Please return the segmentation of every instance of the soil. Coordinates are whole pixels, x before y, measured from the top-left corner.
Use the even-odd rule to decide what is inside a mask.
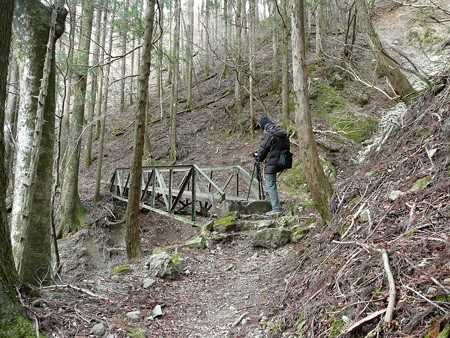
[[[448,184],[450,137],[450,86],[448,77],[442,77],[446,85],[437,96],[427,94],[408,110],[401,129],[378,150],[371,151],[363,162],[357,162],[358,146],[349,144],[336,151],[319,150],[339,169],[332,206],[334,215],[332,222],[326,227],[318,221],[303,241],[276,249],[264,249],[253,245],[254,229],[225,234],[211,248],[202,250],[182,248],[184,243],[199,234],[199,228],[150,212],[142,212],[140,220],[144,259],[131,261],[126,258],[124,238],[124,203],[113,200],[108,190],[109,181],[116,167],[130,167],[133,142],[133,126],[130,122],[137,104],[130,105],[124,115],[116,111],[118,105],[113,102],[107,120],[101,203],[93,204],[96,164],[87,169],[80,167],[80,195],[87,212],[86,227],[59,243],[62,266],[59,285],[39,288],[39,295],[23,299],[33,317],[38,319],[40,329],[53,337],[90,337],[90,330],[98,323],[105,324],[105,337],[333,337],[340,336],[363,337],[376,329],[380,337],[421,337],[433,330],[437,334],[449,323],[450,255],[448,224],[450,213]],[[233,87],[232,79],[223,78],[219,68],[215,76],[199,83],[195,101],[195,110],[178,113],[179,158],[175,164],[194,164],[204,168],[238,164],[250,171],[253,164],[252,153],[258,146],[260,131],[256,129],[254,138],[248,135],[249,120],[237,126],[232,117],[232,98],[222,95]],[[142,287],[147,275],[146,263],[154,248],[180,249],[187,270],[175,280],[155,278],[156,283],[147,288]],[[160,119],[158,103],[151,107],[154,122],[148,130],[153,149],[145,164],[168,164],[169,137],[167,118]],[[399,30],[388,30],[390,24],[409,24],[414,16],[414,6],[401,11],[396,7],[379,7],[377,25],[384,40],[407,44]],[[370,320],[359,322],[375,312],[387,308],[390,290],[381,258],[384,249],[388,255],[397,291],[394,319],[389,325],[383,324],[384,312]],[[382,109],[396,104],[374,91],[369,104],[364,108],[380,117]],[[301,217],[313,217],[315,212],[301,207],[299,197],[289,195],[281,184],[281,200],[291,209],[302,209]],[[424,189],[406,194],[393,201],[388,198],[392,190],[407,191],[416,181],[429,176],[433,182]],[[266,99],[263,104],[257,100],[256,111],[265,112],[275,118],[280,103],[275,99]],[[330,128],[324,121],[314,119],[314,126],[321,131]],[[269,82],[261,81],[261,93],[269,92]],[[137,319],[129,319],[126,314],[132,311],[141,311]],[[163,314],[154,318],[153,311],[158,304]],[[368,209],[369,219],[361,220],[361,212]],[[294,156],[299,159],[299,149],[294,145]],[[112,90],[111,97],[121,97]],[[112,273],[122,266],[123,272]],[[200,70],[196,78],[203,79]],[[350,325],[360,322],[352,330]]]

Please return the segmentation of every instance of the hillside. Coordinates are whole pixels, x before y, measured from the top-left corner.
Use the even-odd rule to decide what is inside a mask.
[[[149,212],[141,212],[142,241],[145,258],[141,261],[127,261],[124,248],[123,203],[112,200],[107,188],[115,168],[128,167],[131,162],[133,126],[130,122],[136,105],[128,107],[126,116],[120,116],[113,101],[107,121],[107,136],[102,183],[102,202],[93,204],[96,168],[81,169],[80,188],[81,198],[88,213],[85,228],[59,243],[63,265],[60,286],[40,288],[38,296],[23,299],[39,322],[40,329],[55,337],[213,337],[425,337],[436,337],[450,325],[450,245],[449,236],[450,202],[450,74],[432,73],[448,67],[449,51],[441,41],[434,47],[443,46],[432,62],[417,51],[423,25],[416,26],[417,39],[412,41],[400,27],[414,26],[420,7],[391,5],[377,7],[376,25],[382,39],[392,52],[402,52],[418,63],[424,72],[436,75],[437,92],[425,90],[419,100],[407,109],[375,88],[369,88],[345,71],[336,58],[330,58],[310,76],[315,80],[312,96],[312,110],[327,108],[319,99],[327,95],[339,95],[351,111],[380,119],[379,129],[373,138],[362,143],[355,143],[344,137],[330,120],[321,115],[313,115],[314,128],[321,155],[336,167],[335,194],[332,204],[333,220],[326,227],[320,222],[304,195],[297,195],[297,184],[305,184],[296,175],[297,167],[281,176],[280,191],[287,214],[272,220],[278,225],[292,223],[309,228],[309,233],[301,241],[275,249],[254,246],[255,228],[220,235],[209,249],[184,248],[184,243],[199,233],[198,228]],[[220,66],[214,76],[206,76],[199,68],[194,110],[178,114],[179,158],[176,163],[211,167],[238,164],[250,171],[253,164],[252,153],[258,145],[261,133],[257,129],[253,139],[248,132],[248,121],[234,122],[232,108],[232,79],[223,77]],[[178,249],[186,267],[178,279],[155,278],[152,285],[148,272],[148,259],[155,248]],[[156,102],[151,110],[154,120],[148,131],[153,148],[145,164],[169,164],[167,157],[169,144],[167,119],[160,120],[158,106]],[[271,91],[270,73],[261,71],[256,111],[278,120],[281,99]],[[386,93],[390,90],[384,79],[376,77],[371,56],[362,40],[357,42],[361,52],[355,62],[355,69]],[[388,269],[392,274],[396,292],[393,320],[390,326],[382,325],[389,299]],[[258,65],[263,71],[268,56],[262,52]],[[266,218],[242,216],[239,222],[258,221]],[[294,156],[299,159],[298,142],[294,141]],[[383,252],[388,255],[387,265],[382,262]],[[161,306],[162,314],[153,312]]]

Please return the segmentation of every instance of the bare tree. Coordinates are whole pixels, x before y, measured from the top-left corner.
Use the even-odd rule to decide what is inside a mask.
[[[178,95],[179,69],[179,64],[180,60],[179,54],[180,32],[180,14],[181,10],[180,5],[180,0],[174,0],[174,17],[173,48],[171,52],[172,56],[172,69],[173,67],[171,86],[172,86],[171,95],[170,123],[170,147],[169,156],[174,162],[177,157],[177,131],[176,127],[177,123]]]
[[[144,147],[144,136],[146,127],[145,122],[145,117],[147,110],[149,81],[151,61],[152,39],[153,33],[155,4],[155,0],[147,0],[146,27],[144,39],[144,52],[143,50],[139,82],[139,89],[138,110],[136,114],[134,138],[134,143],[133,160],[131,170],[130,185],[126,215],[126,246],[128,258],[140,258],[142,254],[140,239],[140,227],[138,219],[140,208],[142,162]]]
[[[73,112],[70,118],[70,124],[67,150],[67,160],[65,164],[61,190],[61,209],[60,232],[64,237],[70,232],[74,232],[83,226],[84,222],[85,212],[80,199],[78,189],[78,179],[79,175],[81,143],[84,124],[84,120],[87,80],[89,64],[89,59],[91,35],[93,19],[93,6],[91,0],[83,0],[83,9],[84,15],[80,41],[80,47],[74,58],[75,64],[72,70],[72,77],[74,86],[73,90],[74,98]]]
[[[293,0],[292,13],[292,56],[294,87],[296,108],[295,109],[295,119],[297,127],[301,149],[301,158],[304,168],[306,174],[307,182],[315,207],[319,212],[324,222],[330,221],[330,214],[328,209],[328,205],[332,195],[332,188],[324,173],[319,157],[316,144],[314,139],[309,104],[307,77],[305,43],[304,0]]]

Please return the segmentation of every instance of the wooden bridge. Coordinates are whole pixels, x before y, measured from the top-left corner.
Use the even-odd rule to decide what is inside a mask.
[[[254,171],[252,175],[239,166],[231,166],[216,168],[200,168],[195,165],[179,165],[177,166],[147,166],[142,168],[141,185],[141,208],[172,217],[181,221],[195,225],[199,225],[203,222],[197,220],[197,215],[206,216],[213,214],[220,214],[220,204],[232,201],[250,202],[263,199],[261,188]],[[117,168],[114,173],[110,185],[110,190],[114,198],[128,203],[128,195],[130,175],[130,168]]]

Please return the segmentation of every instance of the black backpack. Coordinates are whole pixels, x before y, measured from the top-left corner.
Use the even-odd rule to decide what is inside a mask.
[[[277,164],[277,171],[279,172],[283,171],[287,169],[292,169],[293,155],[289,150],[282,150],[280,153]]]

